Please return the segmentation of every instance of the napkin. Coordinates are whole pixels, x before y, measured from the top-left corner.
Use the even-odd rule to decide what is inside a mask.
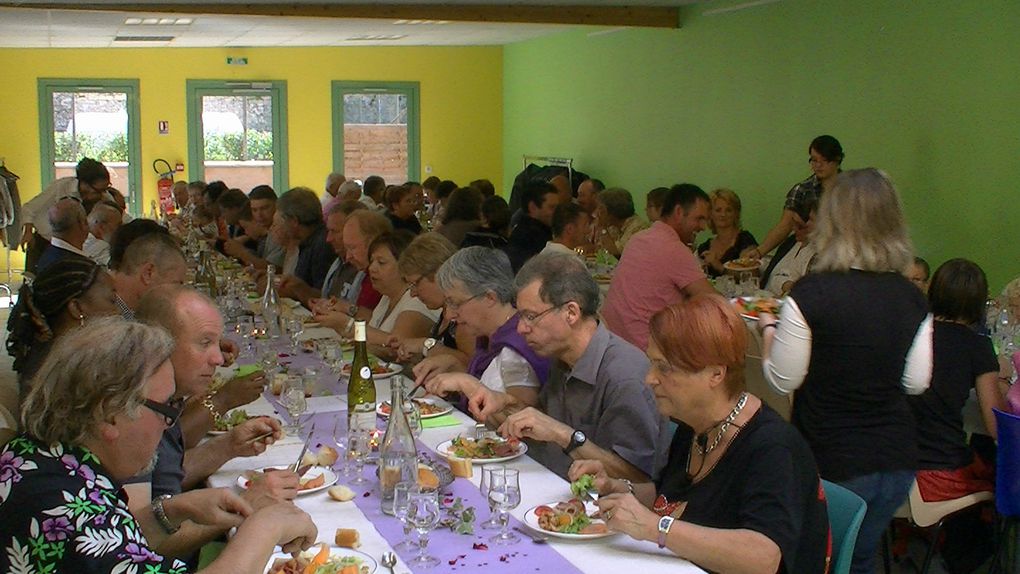
[[[260,366],[256,364],[250,364],[248,365],[240,365],[236,370],[233,375],[234,378],[239,378],[247,376],[259,371],[262,370]]]
[[[450,414],[445,415],[428,419],[423,419],[421,422],[423,429],[436,428],[460,425],[461,423],[454,415]]]

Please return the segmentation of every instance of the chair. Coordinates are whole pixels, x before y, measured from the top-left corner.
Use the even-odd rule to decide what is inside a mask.
[[[1003,572],[1013,574],[1020,571],[1017,554],[1020,543],[1020,480],[1020,416],[1014,415],[993,409],[997,425],[997,431],[996,506],[1000,521],[997,551],[990,572]]]
[[[839,485],[822,479],[822,483],[827,502],[833,552],[831,574],[849,574],[858,532],[866,513],[867,506],[864,500],[851,491]]]

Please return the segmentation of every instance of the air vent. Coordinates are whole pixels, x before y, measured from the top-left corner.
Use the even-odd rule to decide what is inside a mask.
[[[114,38],[114,42],[139,42],[143,43],[148,42],[170,42],[176,38],[173,36],[121,36],[119,35]]]

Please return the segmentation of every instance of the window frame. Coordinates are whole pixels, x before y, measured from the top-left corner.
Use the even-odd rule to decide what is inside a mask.
[[[420,160],[420,82],[398,81],[389,82],[334,80],[331,84],[332,127],[333,149],[333,171],[344,174],[344,122],[343,99],[345,94],[373,93],[397,94],[406,96],[408,100],[407,113],[408,166],[407,181],[419,181],[421,173]]]
[[[56,170],[54,166],[55,151],[53,112],[53,93],[62,92],[124,93],[126,97],[126,105],[128,117],[127,135],[128,141],[128,173],[130,184],[128,190],[119,190],[127,193],[130,214],[138,218],[144,211],[142,190],[139,79],[85,78],[39,78],[37,81],[38,93],[42,188],[44,189],[56,179]]]
[[[273,186],[279,195],[288,189],[289,179],[287,116],[287,84],[285,80],[189,80],[186,83],[188,167],[189,180],[204,180],[204,136],[201,121],[202,106],[201,97],[209,96],[253,95],[257,93],[267,93],[272,98],[273,164]]]

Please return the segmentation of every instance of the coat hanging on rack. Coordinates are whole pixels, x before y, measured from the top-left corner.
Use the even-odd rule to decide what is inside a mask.
[[[22,233],[20,196],[17,185],[18,176],[9,170],[4,164],[0,161],[0,240],[10,249],[16,248],[20,242]]]

